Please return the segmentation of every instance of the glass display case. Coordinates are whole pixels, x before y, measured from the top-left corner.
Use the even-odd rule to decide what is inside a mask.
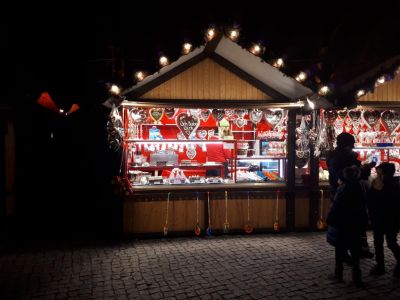
[[[196,109],[174,108],[142,108],[129,105],[123,105],[119,112],[124,126],[124,137],[123,142],[124,158],[123,165],[125,177],[132,187],[139,186],[204,184],[219,184],[285,182],[286,178],[287,160],[286,140],[287,136],[286,124],[287,112],[282,109]]]

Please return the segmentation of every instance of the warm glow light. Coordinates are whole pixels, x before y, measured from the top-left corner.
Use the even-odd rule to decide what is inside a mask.
[[[358,90],[356,95],[358,96],[356,97],[360,97],[364,95],[365,93],[366,92],[362,89],[361,89],[359,90]]]
[[[329,87],[327,86],[322,86],[319,91],[318,93],[321,95],[325,95],[328,94],[329,90]]]
[[[311,109],[315,109],[315,105],[314,102],[313,102],[308,98],[307,97],[307,102],[309,105]]]
[[[139,71],[135,73],[135,77],[137,80],[138,81],[142,81],[145,77],[145,76],[144,72],[140,71]]]
[[[59,109],[60,114],[61,113],[64,113],[64,110],[63,109]]]
[[[250,52],[254,54],[254,55],[258,55],[261,54],[262,47],[258,44],[254,44],[250,50]]]
[[[307,75],[305,72],[301,72],[296,76],[295,80],[296,78],[296,81],[301,82],[303,82],[305,79],[306,81]]]
[[[212,40],[214,38],[215,34],[215,29],[213,28],[209,28],[207,31],[206,37],[208,41]]]
[[[386,77],[382,76],[378,78],[376,82],[376,85],[379,85],[384,83],[385,82],[385,78]]]
[[[232,41],[236,41],[238,39],[239,35],[239,31],[236,29],[232,29],[229,33],[229,37]]]
[[[284,62],[282,58],[278,58],[273,64],[273,66],[277,68],[281,68],[283,66]]]
[[[120,89],[117,85],[113,84],[110,89],[110,92],[115,95],[119,95],[120,93]]]
[[[183,53],[186,54],[190,53],[190,52],[192,49],[192,45],[189,43],[185,43],[183,46]]]
[[[162,67],[163,67],[167,65],[168,65],[168,58],[166,56],[162,56],[161,58],[160,56],[159,63]]]

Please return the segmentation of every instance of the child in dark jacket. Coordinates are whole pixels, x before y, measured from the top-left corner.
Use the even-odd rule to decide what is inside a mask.
[[[360,257],[363,233],[368,225],[368,217],[366,212],[365,195],[364,189],[360,183],[360,169],[354,166],[343,169],[343,182],[338,188],[327,219],[327,224],[335,228],[337,233],[335,249],[335,276],[341,283],[343,280],[343,261],[347,251],[349,249],[352,257],[353,279],[354,283],[358,286],[362,285],[360,263]]]
[[[372,183],[370,191],[368,195],[368,209],[373,230],[375,251],[376,264],[371,271],[371,275],[381,275],[385,273],[384,254],[384,238],[385,234],[388,247],[393,253],[397,261],[397,264],[393,272],[394,277],[400,277],[400,248],[397,242],[397,236],[400,226],[400,186],[399,182],[395,180],[394,176],[395,170],[395,164],[385,162],[376,167],[377,176]]]

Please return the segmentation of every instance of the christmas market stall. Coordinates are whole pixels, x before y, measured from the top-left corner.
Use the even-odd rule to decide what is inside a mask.
[[[206,44],[193,50],[189,44],[184,45],[183,55],[171,64],[165,56],[160,58],[161,71],[148,76],[141,72],[136,73],[138,81],[134,86],[122,92],[119,98],[124,99],[120,105],[113,108],[110,120],[110,143],[116,147],[121,146],[123,154],[121,180],[124,202],[123,224],[125,234],[180,234],[210,235],[215,233],[292,230],[298,227],[309,228],[309,197],[306,191],[303,198],[296,196],[296,174],[302,174],[298,170],[308,165],[310,146],[305,140],[310,120],[300,117],[307,96],[313,95],[312,91],[278,69],[282,61],[277,60],[274,67],[256,56],[262,47],[255,45],[249,50],[242,48],[230,38],[218,33],[211,35],[209,30]]]
[[[355,140],[355,150],[358,154],[358,159],[364,164],[374,162],[378,165],[382,162],[392,162],[396,168],[396,176],[400,176],[400,77],[399,73],[400,57],[395,57],[349,83],[346,88],[355,96],[356,104],[351,110],[346,108],[319,110],[320,118],[320,127],[315,147],[315,159],[319,159],[318,170],[314,168],[314,173],[318,172],[319,188],[315,189],[315,195],[310,204],[314,214],[312,223],[322,229],[330,206],[328,176],[326,161],[326,152],[336,147],[336,136],[343,132],[347,132],[353,135]],[[371,177],[375,175],[375,169],[372,169]]]

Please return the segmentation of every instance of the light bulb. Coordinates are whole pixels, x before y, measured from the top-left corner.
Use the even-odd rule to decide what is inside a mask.
[[[162,56],[161,58],[160,56],[159,63],[160,65],[164,67],[164,66],[168,65],[168,58],[166,56]]]

